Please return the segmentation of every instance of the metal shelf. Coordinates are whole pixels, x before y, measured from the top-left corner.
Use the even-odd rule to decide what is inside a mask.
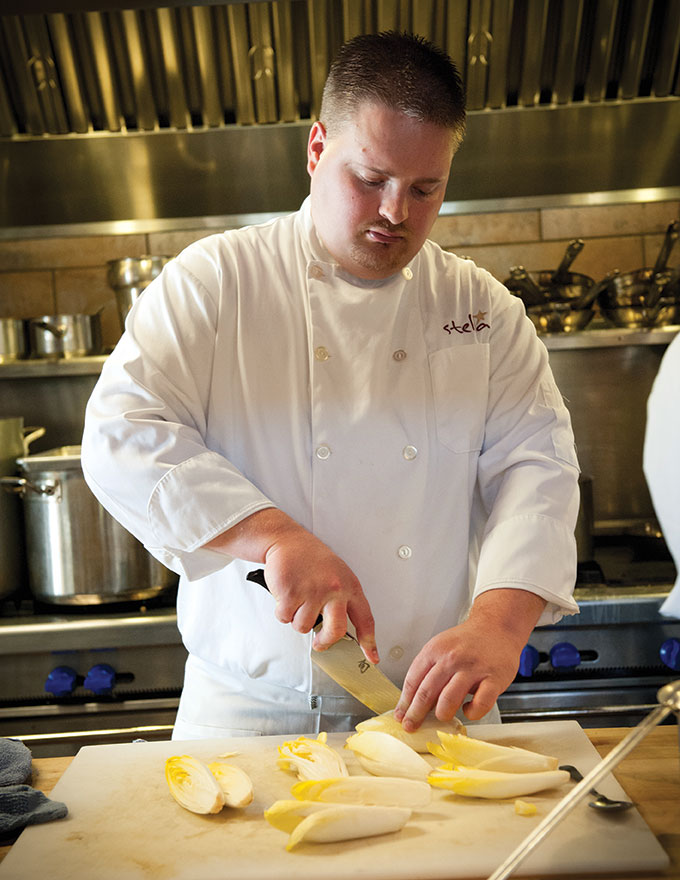
[[[23,360],[10,363],[0,364],[0,379],[29,378],[49,378],[67,376],[98,375],[108,355],[99,355],[78,358],[31,359]]]
[[[562,350],[650,345],[668,345],[680,330],[680,325],[644,328],[640,329],[616,328],[586,329],[581,332],[545,334],[539,336],[549,350]]]

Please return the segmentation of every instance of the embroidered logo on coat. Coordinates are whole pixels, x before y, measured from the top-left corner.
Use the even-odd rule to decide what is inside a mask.
[[[453,320],[449,323],[443,325],[443,329],[449,334],[455,332],[461,334],[474,333],[490,328],[490,324],[484,321],[487,313],[480,310],[474,315],[468,314],[467,319],[464,323],[458,324]]]

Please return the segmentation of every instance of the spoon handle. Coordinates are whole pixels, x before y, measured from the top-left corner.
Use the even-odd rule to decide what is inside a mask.
[[[501,865],[489,876],[488,880],[506,880],[515,870],[536,847],[577,804],[590,794],[590,789],[600,783],[611,770],[657,725],[661,722],[673,711],[669,706],[662,705],[656,707],[613,748],[611,752],[596,765],[553,809],[545,818],[519,845]]]

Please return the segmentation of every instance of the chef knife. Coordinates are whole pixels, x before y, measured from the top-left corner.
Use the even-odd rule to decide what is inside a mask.
[[[401,691],[374,665],[367,660],[356,638],[348,633],[324,651],[311,651],[312,661],[329,676],[368,708],[378,714],[394,709],[400,697]],[[248,573],[246,578],[268,590],[263,569],[257,569]],[[318,631],[324,619],[319,615],[313,629]]]

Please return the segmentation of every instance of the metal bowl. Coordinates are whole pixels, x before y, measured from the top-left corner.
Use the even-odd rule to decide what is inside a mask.
[[[648,327],[654,325],[658,312],[658,307],[650,308],[641,305],[635,306],[630,305],[613,308],[608,308],[601,306],[601,311],[606,320],[615,326],[620,327],[625,327],[634,329]]]
[[[541,270],[530,274],[549,299],[555,302],[571,302],[580,299],[596,283],[592,277],[579,273],[566,273],[564,282],[553,282],[552,279],[554,274],[554,270]]]
[[[588,309],[578,310],[572,309],[569,303],[550,302],[544,305],[527,308],[527,314],[532,321],[538,333],[568,333],[583,330],[593,318],[594,310]]]
[[[597,299],[602,309],[615,309],[631,307],[642,307],[648,305],[650,300],[655,301],[658,296],[663,297],[671,295],[677,283],[677,271],[668,270],[655,276],[654,270],[650,267],[623,274],[613,273],[609,276],[607,284],[598,294]]]

